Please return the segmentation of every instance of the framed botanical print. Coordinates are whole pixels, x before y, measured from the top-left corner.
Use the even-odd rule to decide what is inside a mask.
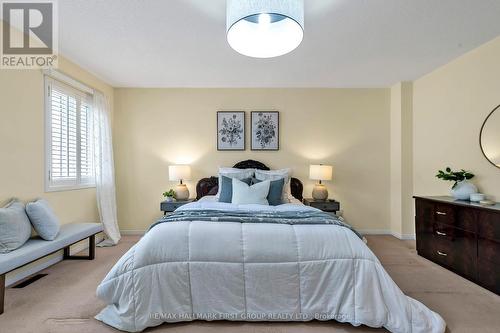
[[[245,111],[217,111],[217,150],[223,151],[240,150],[245,150]]]
[[[251,111],[251,150],[279,150],[279,111]]]

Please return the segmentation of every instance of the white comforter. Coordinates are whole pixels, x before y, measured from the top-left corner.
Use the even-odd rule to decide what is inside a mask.
[[[164,223],[156,226],[149,232],[120,259],[97,288],[97,296],[108,304],[95,318],[121,330],[135,332],[166,322],[190,321],[195,319],[218,320],[284,321],[331,320],[375,327],[386,327],[390,332],[437,333],[445,332],[445,323],[441,317],[416,300],[404,295],[366,245],[349,228],[333,225],[297,225],[192,221]],[[206,200],[184,206],[179,209],[258,210],[295,210],[314,209],[303,205],[291,204],[276,206],[238,206]]]

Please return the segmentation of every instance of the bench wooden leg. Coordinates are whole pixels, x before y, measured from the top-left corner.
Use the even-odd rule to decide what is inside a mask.
[[[69,246],[65,248],[64,249],[63,259],[68,260],[93,260],[95,257],[95,235],[93,235],[89,237],[89,247],[88,251],[89,251],[87,256],[78,256],[70,255],[70,246]]]
[[[91,260],[95,259],[95,235],[91,235],[93,236],[89,237],[89,254],[88,259]]]
[[[4,310],[4,306],[5,290],[5,278],[6,274],[2,274],[1,276],[0,274],[0,314],[3,314]]]

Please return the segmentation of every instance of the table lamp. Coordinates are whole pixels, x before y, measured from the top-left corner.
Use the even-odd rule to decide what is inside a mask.
[[[317,185],[316,183],[312,192],[312,196],[314,200],[325,201],[328,197],[328,191],[325,185],[322,184],[322,180],[332,180],[332,174],[333,168],[329,165],[318,165],[310,165],[309,178],[312,180],[318,180]]]
[[[189,199],[189,191],[187,187],[183,182],[183,180],[189,180],[191,177],[191,169],[189,165],[174,165],[169,167],[169,181],[181,181],[176,187],[175,194],[177,200],[183,201]]]

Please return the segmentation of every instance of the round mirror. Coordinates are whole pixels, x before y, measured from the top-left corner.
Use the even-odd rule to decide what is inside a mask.
[[[495,166],[500,168],[500,104],[491,112],[485,120],[482,126],[480,134],[480,145],[483,153],[487,160]]]

